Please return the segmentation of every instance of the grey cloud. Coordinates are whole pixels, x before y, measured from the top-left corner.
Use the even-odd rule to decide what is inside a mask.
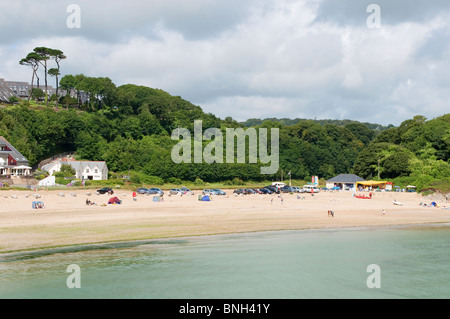
[[[0,5],[0,29],[7,29],[13,32],[0,32],[0,42],[5,43],[24,41],[38,37],[61,36],[80,36],[97,41],[110,42],[125,41],[131,37],[140,36],[156,40],[155,28],[159,26],[178,32],[188,39],[199,39],[210,38],[233,27],[245,19],[251,2],[234,0],[229,1],[199,0],[186,1],[164,0],[145,1],[139,0],[117,1],[102,0],[92,1],[83,0],[73,1],[59,1],[43,0],[38,2],[29,0],[22,1],[4,0]],[[66,24],[67,19],[71,13],[66,10],[69,4],[77,4],[81,10],[81,28],[68,28]]]
[[[130,83],[163,89],[173,95],[178,95],[221,117],[230,116],[241,121],[251,117],[291,117],[351,119],[395,125],[414,115],[423,113],[428,117],[442,115],[447,108],[450,69],[448,65],[450,36],[448,20],[444,19],[448,5],[441,1],[409,3],[405,1],[295,0],[261,0],[242,1],[194,0],[190,1],[164,0],[115,2],[103,0],[58,1],[42,0],[38,2],[2,0],[0,7],[0,27],[12,31],[0,33],[0,56],[4,62],[0,77],[29,81],[29,71],[17,62],[37,45],[61,48],[68,57],[62,68],[63,75],[83,73],[90,76],[108,76],[118,85]],[[368,14],[365,7],[372,3],[378,3],[382,10],[382,22],[394,24],[376,32],[369,32],[364,28]],[[76,1],[82,9],[82,29],[67,29],[66,24],[66,6]],[[409,20],[411,24],[398,24]]]
[[[322,0],[318,9],[317,16],[315,22],[318,23],[326,22],[333,23],[340,25],[348,25],[364,27],[367,19],[371,13],[367,13],[367,7],[371,4],[376,4],[380,6],[381,12],[381,23],[392,25],[405,22],[411,22],[422,23],[428,21],[438,15],[449,16],[450,8],[450,2],[446,0],[415,0],[415,1],[401,0]]]
[[[437,60],[448,59],[450,56],[450,31],[447,26],[445,27],[437,28],[431,32],[429,36],[426,40],[416,51],[414,55],[415,58],[420,59]]]

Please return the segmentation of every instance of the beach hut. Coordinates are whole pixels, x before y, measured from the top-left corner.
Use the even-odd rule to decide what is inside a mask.
[[[118,199],[120,198],[117,197],[113,197],[109,199],[108,204],[121,204],[122,201]]]
[[[334,189],[338,188],[344,190],[354,190],[356,189],[356,185],[358,182],[365,181],[364,179],[354,174],[340,174],[326,181],[326,188],[330,189]]]

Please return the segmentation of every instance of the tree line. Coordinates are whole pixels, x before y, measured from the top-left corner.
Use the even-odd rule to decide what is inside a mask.
[[[221,119],[178,96],[173,96],[163,90],[130,84],[117,86],[108,78],[79,75],[64,75],[59,84],[65,94],[61,96],[59,109],[36,109],[24,106],[15,106],[0,110],[0,134],[6,137],[29,160],[32,165],[55,154],[67,151],[76,151],[80,160],[105,160],[111,172],[121,175],[130,175],[137,181],[148,182],[177,180],[215,182],[237,179],[245,181],[277,180],[290,174],[291,178],[309,180],[312,175],[327,179],[342,173],[354,173],[366,179],[392,179],[424,185],[434,180],[450,176],[449,166],[450,138],[450,114],[429,120],[420,115],[405,121],[398,127],[345,120],[341,121],[296,119],[291,121],[275,119],[253,120],[240,123],[229,117]],[[277,173],[269,176],[260,174],[261,163],[246,164],[226,163],[174,164],[171,159],[171,149],[177,143],[170,138],[173,130],[180,127],[193,132],[194,120],[202,120],[203,129],[218,128],[225,134],[225,128],[279,128],[280,138],[279,169]]]

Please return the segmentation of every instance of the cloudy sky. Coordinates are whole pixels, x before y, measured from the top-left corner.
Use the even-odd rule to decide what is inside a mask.
[[[31,81],[31,71],[17,62],[38,45],[61,49],[68,57],[62,64],[61,73],[108,77],[117,85],[130,83],[163,89],[173,95],[178,95],[222,118],[230,116],[239,121],[254,118],[276,117],[283,118],[351,119],[375,123],[397,125],[419,113],[430,119],[450,112],[450,1],[444,0],[232,0],[96,0],[92,1],[82,0],[0,0],[0,77],[8,80]],[[370,4],[378,4],[380,21],[376,15],[377,11],[367,10]],[[81,11],[71,11],[71,4],[76,4]],[[75,23],[79,23],[80,28],[69,28]]]

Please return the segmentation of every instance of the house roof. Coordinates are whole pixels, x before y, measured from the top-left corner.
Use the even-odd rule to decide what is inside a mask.
[[[7,102],[9,102],[9,99],[10,97],[15,95],[14,93],[7,84],[8,83],[5,83],[4,79],[0,79],[0,101]]]
[[[28,165],[28,160],[10,143],[2,136],[0,136],[0,145],[3,145],[8,147],[11,151],[0,151],[2,154],[6,154],[11,155],[12,158],[16,161],[18,165],[23,164]]]
[[[49,170],[57,163],[70,165],[74,170],[78,171],[82,171],[87,168],[93,169],[96,167],[100,170],[107,169],[107,167],[106,162],[102,161],[57,161],[44,165],[41,169],[47,171]]]
[[[87,168],[94,169],[96,166],[99,170],[103,170],[105,168],[107,168],[106,163],[107,162],[101,161],[61,161],[60,160],[61,164],[66,164],[71,165],[73,169],[78,170],[83,170]]]
[[[326,181],[326,182],[343,183],[355,183],[360,181],[364,181],[366,180],[354,174],[340,174]]]

